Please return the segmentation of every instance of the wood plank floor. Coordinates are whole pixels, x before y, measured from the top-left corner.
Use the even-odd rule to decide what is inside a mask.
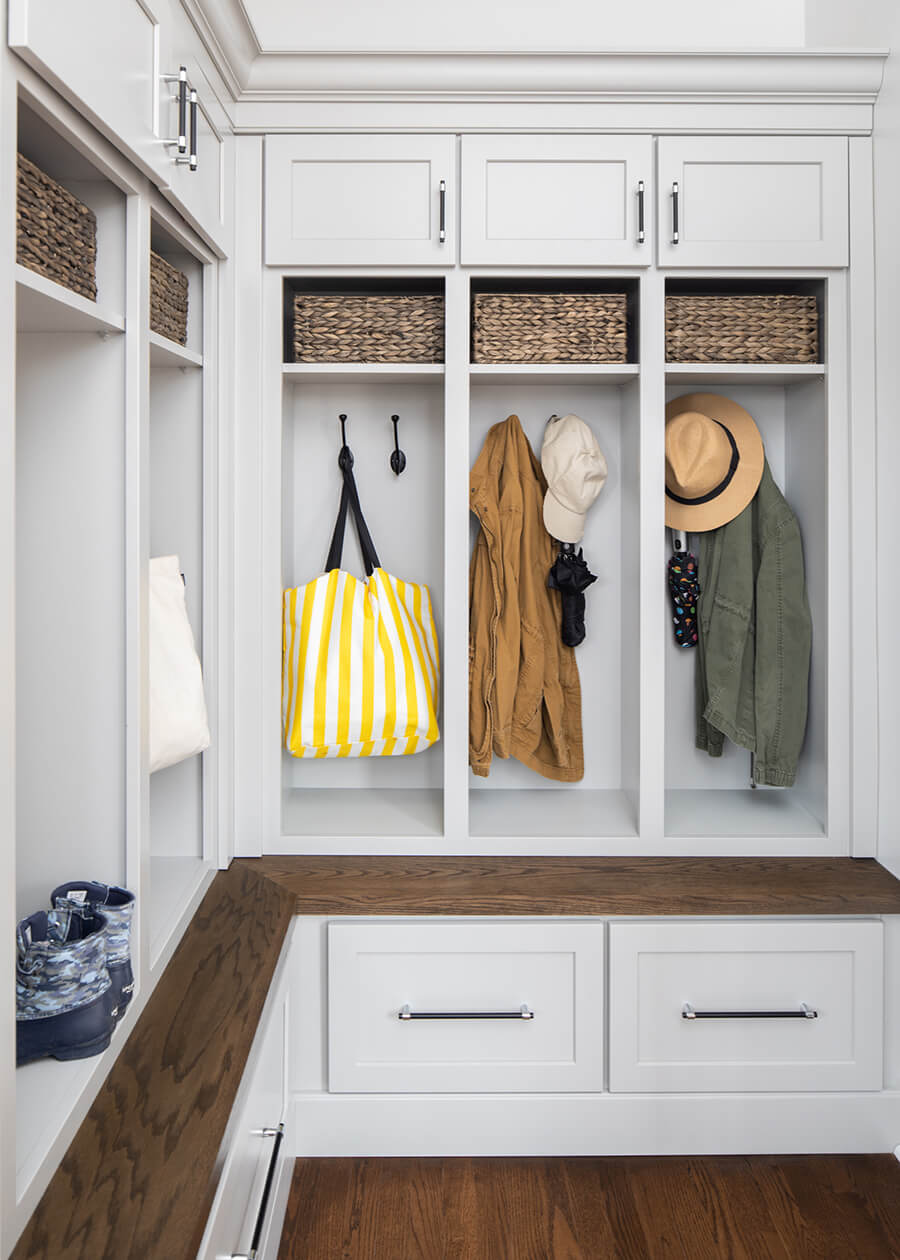
[[[359,1159],[297,1159],[278,1260],[818,1260],[890,1260],[900,1256],[900,1164],[890,1155],[853,1156],[557,1158]]]

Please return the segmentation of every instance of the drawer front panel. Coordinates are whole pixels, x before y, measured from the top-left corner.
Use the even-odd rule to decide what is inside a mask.
[[[610,941],[610,1090],[617,1091],[877,1090],[882,1084],[882,928],[879,922],[612,925]]]
[[[455,257],[455,139],[450,136],[269,135],[266,139],[265,255],[267,264],[354,265],[452,264]]]
[[[462,142],[462,260],[464,264],[562,265],[608,265],[624,263],[647,266],[652,261],[650,239],[652,147],[650,137],[552,136],[464,136]]]
[[[662,266],[845,266],[848,261],[848,151],[845,137],[709,137],[679,138],[661,137],[658,148],[659,260]]]
[[[329,1087],[332,1092],[364,1092],[588,1090],[602,1088],[603,925],[334,924],[329,926]]]

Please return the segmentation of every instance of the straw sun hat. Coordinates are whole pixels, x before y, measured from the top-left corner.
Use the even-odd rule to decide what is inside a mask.
[[[687,532],[701,532],[718,528],[737,517],[755,496],[762,476],[765,458],[762,439],[753,417],[735,401],[715,394],[698,393],[685,395],[670,402],[666,409],[666,525]]]

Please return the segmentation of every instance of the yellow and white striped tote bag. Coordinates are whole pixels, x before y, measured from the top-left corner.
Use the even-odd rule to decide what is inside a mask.
[[[439,653],[428,586],[398,580],[380,566],[360,509],[354,480],[348,461],[341,461],[345,486],[325,573],[305,585],[283,592],[283,729],[286,749],[297,758],[409,755],[426,749],[438,740]],[[365,582],[339,567],[348,505],[355,518],[367,575]]]

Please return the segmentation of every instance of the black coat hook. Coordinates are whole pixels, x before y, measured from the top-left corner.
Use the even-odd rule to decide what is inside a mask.
[[[341,427],[341,439],[342,443],[338,461],[339,466],[342,470],[347,469],[352,469],[354,461],[352,453],[347,445],[346,434],[346,429],[347,417],[346,413],[342,413],[338,416]]]
[[[406,465],[406,457],[404,452],[399,448],[398,429],[399,415],[393,414],[391,417],[394,429],[394,449],[390,457],[390,466],[397,477],[404,471]]]

